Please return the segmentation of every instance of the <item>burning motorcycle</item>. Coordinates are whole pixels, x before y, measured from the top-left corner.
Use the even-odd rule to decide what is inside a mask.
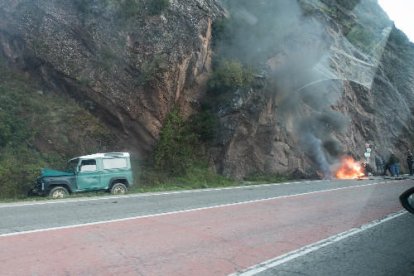
[[[402,205],[407,211],[414,214],[414,187],[412,187],[401,194],[399,198]]]

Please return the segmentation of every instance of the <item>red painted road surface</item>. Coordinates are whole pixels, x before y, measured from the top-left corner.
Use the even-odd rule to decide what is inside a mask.
[[[225,275],[248,267],[336,234],[386,216],[401,209],[397,198],[409,185],[403,181],[384,184],[282,198],[251,203],[166,215],[64,229],[22,234],[11,236],[0,236],[0,275]]]

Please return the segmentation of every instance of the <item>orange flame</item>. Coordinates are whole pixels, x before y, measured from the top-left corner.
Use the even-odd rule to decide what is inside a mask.
[[[336,170],[335,174],[336,178],[341,179],[356,179],[360,177],[364,176],[363,168],[361,164],[353,159],[352,157],[344,157],[341,161],[339,168]]]

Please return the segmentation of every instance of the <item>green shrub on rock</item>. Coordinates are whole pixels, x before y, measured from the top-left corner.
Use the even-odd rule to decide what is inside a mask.
[[[244,88],[250,85],[254,78],[253,73],[251,70],[244,68],[242,64],[238,61],[224,60],[219,65],[214,71],[209,81],[209,88],[219,92],[223,92],[239,88]]]
[[[182,116],[181,116],[178,108],[174,108],[168,115],[165,120],[164,125],[160,133],[160,137],[155,149],[155,165],[156,169],[166,172],[171,175],[183,175],[190,166],[193,160],[194,153],[193,148],[195,136],[190,132]]]

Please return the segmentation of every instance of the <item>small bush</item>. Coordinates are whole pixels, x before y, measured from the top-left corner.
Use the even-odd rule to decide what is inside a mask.
[[[210,112],[205,110],[191,116],[189,126],[190,124],[191,132],[195,134],[197,139],[202,142],[208,142],[212,140],[213,140],[216,135],[216,133],[218,125],[218,119],[214,114]]]
[[[254,78],[252,70],[247,69],[243,67],[241,63],[237,61],[232,61],[226,60],[221,62],[218,67],[214,71],[209,81],[209,86],[210,90],[219,92],[223,92],[234,89],[247,87],[252,84]]]
[[[203,167],[206,159],[203,151],[203,144],[212,140],[215,136],[217,125],[217,119],[214,115],[207,111],[203,111],[192,116],[186,121],[181,117],[178,108],[174,108],[168,115],[161,130],[160,137],[155,149],[155,169],[164,173],[168,176],[186,176],[190,170],[202,165]]]
[[[190,166],[194,158],[194,152],[193,147],[195,142],[195,138],[194,134],[190,132],[181,115],[178,108],[174,108],[168,115],[165,120],[164,125],[160,133],[160,137],[155,149],[155,168],[161,171],[163,171],[170,175],[183,175]]]
[[[40,168],[44,166],[44,163],[37,158],[29,148],[22,146],[12,147],[3,148],[0,153],[0,179],[2,180],[0,183],[0,198],[24,198],[29,190],[32,188],[39,173]]]

